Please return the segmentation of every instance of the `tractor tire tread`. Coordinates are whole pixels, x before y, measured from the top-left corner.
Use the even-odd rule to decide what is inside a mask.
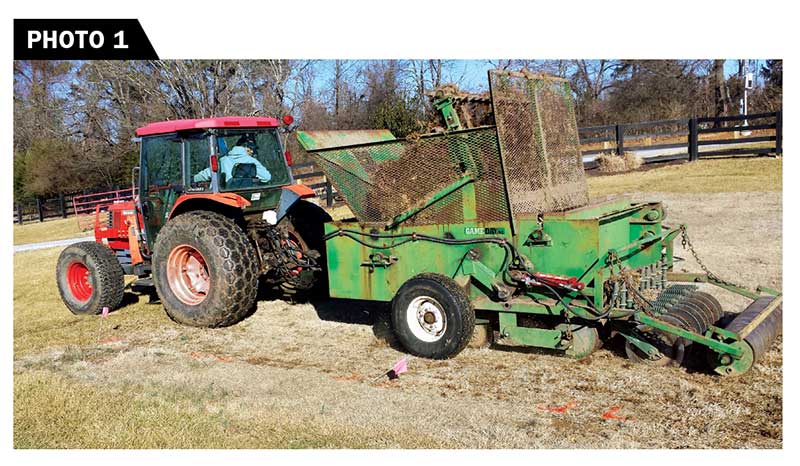
[[[164,287],[169,285],[158,279],[160,266],[154,262],[154,271],[156,287],[167,314],[173,321],[187,325],[212,328],[230,326],[244,319],[251,311],[256,299],[258,283],[258,265],[254,247],[244,232],[232,219],[211,211],[193,211],[182,214],[168,222],[160,232],[154,249],[154,257],[162,261],[168,257],[169,251],[163,250],[171,236],[184,232],[195,238],[207,238],[214,247],[222,273],[218,274],[221,279],[213,293],[214,305],[206,314],[195,317],[185,315],[179,308],[170,304],[171,299],[165,299]]]

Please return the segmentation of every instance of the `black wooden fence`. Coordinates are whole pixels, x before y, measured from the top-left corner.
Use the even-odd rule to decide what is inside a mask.
[[[39,197],[22,201],[15,202],[14,207],[14,222],[22,224],[27,221],[37,221],[41,222],[47,219],[56,218],[66,218],[74,213],[72,201],[73,195],[66,195],[62,193],[56,197],[46,198]]]
[[[626,152],[633,152],[646,163],[664,162],[678,160],[697,160],[704,157],[730,156],[747,154],[758,155],[769,154],[782,155],[782,112],[777,112],[719,117],[706,117],[579,128],[580,144],[594,148],[581,151],[585,158],[598,155],[611,153],[622,155]],[[596,168],[598,162],[594,160],[585,160],[586,169]],[[705,136],[718,134],[722,137]],[[605,146],[598,149],[597,144]],[[758,135],[751,134],[758,131]]]
[[[586,170],[596,168],[598,163],[592,156],[611,153],[621,155],[627,152],[634,152],[645,163],[665,162],[679,160],[695,161],[701,158],[746,155],[782,154],[782,111],[766,113],[717,117],[707,117],[578,128],[581,145],[587,148],[582,153]],[[72,196],[62,194],[54,198],[29,200],[15,203],[14,222],[35,220],[42,221],[49,218],[61,217],[65,218],[73,213]],[[313,180],[306,184],[317,192],[325,201],[327,207],[333,207],[336,197],[336,193],[322,171],[312,162],[293,165],[292,170],[296,180]],[[719,133],[720,138],[705,136]],[[760,135],[744,135],[756,131]],[[599,143],[605,147],[596,148]]]
[[[96,195],[103,195],[123,191],[117,187],[115,191],[103,192],[88,190],[82,192],[70,193],[62,193],[56,196],[44,198],[45,197],[37,197],[15,201],[14,206],[13,218],[15,223],[23,224],[24,222],[37,221],[41,222],[48,219],[61,218],[87,213],[83,207],[86,203],[86,198]],[[75,203],[78,202],[77,209]]]

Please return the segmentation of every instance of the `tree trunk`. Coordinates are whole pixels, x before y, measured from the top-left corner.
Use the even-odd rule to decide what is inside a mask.
[[[714,60],[712,68],[712,73],[714,89],[715,115],[717,117],[725,115],[728,111],[727,104],[727,98],[726,85],[724,71],[724,64],[725,60]],[[714,124],[718,127],[718,122]]]

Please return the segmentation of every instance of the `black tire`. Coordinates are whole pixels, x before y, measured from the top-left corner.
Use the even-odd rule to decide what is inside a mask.
[[[256,251],[244,232],[233,220],[218,213],[206,211],[193,211],[181,215],[169,221],[159,233],[153,252],[153,269],[154,281],[158,295],[169,317],[180,324],[201,327],[221,327],[233,325],[249,315],[255,304],[258,281],[258,268]],[[208,287],[201,302],[189,303],[179,298],[174,289],[175,278],[168,273],[168,260],[173,251],[187,246],[200,253],[205,263]]]
[[[124,272],[113,251],[106,245],[92,241],[87,241],[71,245],[64,249],[58,259],[56,270],[56,278],[61,297],[69,310],[74,314],[100,314],[105,306],[114,311],[120,306],[124,292]],[[85,284],[75,281],[76,272],[87,271]],[[72,271],[72,280],[70,280],[70,271]]]
[[[284,295],[290,297],[294,300],[301,300],[311,297],[326,297],[328,293],[328,286],[326,256],[326,245],[324,229],[324,224],[333,220],[324,209],[308,201],[300,200],[291,207],[287,215],[287,229],[299,237],[300,243],[304,250],[314,250],[319,253],[318,264],[322,269],[315,273],[312,281],[302,284],[281,282],[280,287]]]
[[[453,357],[464,349],[472,337],[475,325],[475,313],[467,293],[452,279],[443,275],[431,273],[422,273],[407,281],[400,287],[392,302],[392,322],[394,331],[399,341],[406,350],[413,355],[434,359],[444,359]],[[433,306],[434,312],[425,311],[423,321],[427,322],[428,316],[432,315],[433,322],[426,324],[413,322],[412,307],[419,309],[419,302],[424,306]],[[443,327],[437,331],[440,320],[436,313],[443,316]],[[429,325],[434,328],[426,329],[424,325]]]

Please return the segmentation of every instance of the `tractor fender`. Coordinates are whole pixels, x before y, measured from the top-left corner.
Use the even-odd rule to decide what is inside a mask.
[[[280,222],[286,215],[292,206],[299,200],[314,197],[316,196],[315,192],[308,186],[300,184],[294,184],[282,188],[277,211],[276,212],[277,222]]]
[[[251,205],[251,202],[236,193],[187,193],[178,197],[169,214],[168,218],[170,219],[174,217],[177,213],[181,211],[180,206],[188,201],[201,200],[209,201],[240,209]]]

